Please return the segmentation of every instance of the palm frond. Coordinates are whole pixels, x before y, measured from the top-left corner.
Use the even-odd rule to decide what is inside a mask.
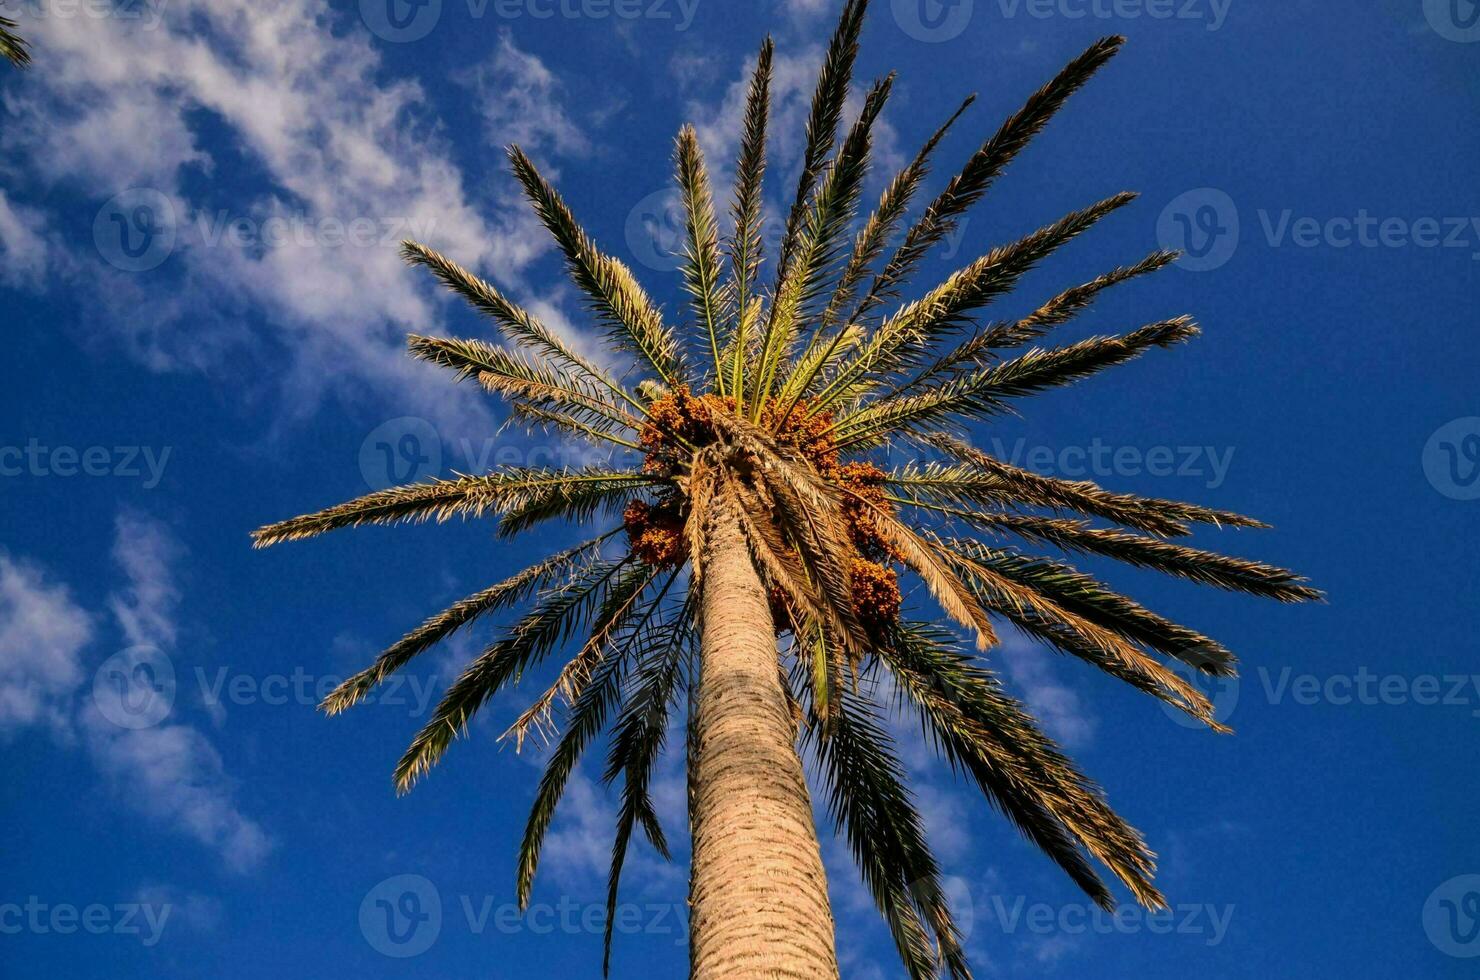
[[[1003,549],[978,549],[973,550],[973,561],[1044,596],[1063,609],[1148,648],[1183,661],[1208,674],[1219,676],[1235,676],[1237,661],[1233,654],[1217,641],[1150,611],[1133,600],[1112,590],[1094,578],[1064,563]]]
[[[595,557],[602,542],[617,531],[613,530],[561,552],[526,568],[502,582],[467,597],[428,619],[378,656],[372,666],[355,674],[340,684],[321,702],[320,709],[333,716],[358,703],[374,687],[420,654],[480,618],[521,601],[559,575],[567,573],[586,559]]]
[[[974,526],[1049,544],[1069,551],[1106,556],[1131,565],[1150,569],[1222,589],[1270,598],[1283,602],[1305,602],[1322,599],[1322,593],[1308,585],[1305,579],[1286,569],[1264,563],[1221,554],[1120,530],[1095,527],[1084,521],[1013,514],[973,514],[969,519]]]
[[[526,403],[535,408],[568,416],[601,432],[639,429],[642,424],[639,419],[611,401],[603,391],[554,364],[536,365],[522,355],[477,340],[434,338],[412,334],[408,338],[408,349],[412,356],[455,371],[458,380],[474,379],[485,389],[517,403]]]
[[[539,173],[531,160],[515,145],[508,150],[514,171],[540,218],[561,248],[573,280],[587,294],[591,309],[608,330],[608,335],[617,347],[637,355],[666,384],[674,387],[687,379],[679,344],[654,306],[625,264],[599,251],[577,222],[557,191]]]
[[[571,707],[569,722],[546,765],[530,811],[520,849],[518,867],[518,900],[521,908],[527,908],[538,866],[544,839],[568,780],[588,744],[603,728],[608,712],[618,702],[622,680],[635,657],[640,655],[639,645],[652,618],[660,608],[667,589],[666,584],[659,595],[641,608],[633,608],[624,597],[615,605],[609,604],[606,632],[613,633],[632,623],[622,637],[610,643],[606,653],[594,667],[590,680],[581,687]],[[667,584],[671,584],[676,575],[670,575]],[[643,587],[652,580],[650,574]]]
[[[722,302],[720,292],[720,258],[718,232],[708,174],[693,126],[684,126],[677,137],[675,152],[676,170],[685,212],[687,241],[682,269],[685,286],[691,298],[693,310],[706,334],[712,355],[715,384],[721,396],[725,393],[726,384],[720,350],[719,332]]]
[[[1069,98],[1118,52],[1125,39],[1116,35],[1097,41],[1039,90],[979,148],[909,230],[904,240],[871,288],[870,295],[891,296],[897,287],[912,275],[926,253],[953,231],[961,215],[979,200],[993,182],[1033,137],[1041,131]]]
[[[506,339],[517,347],[532,350],[562,367],[575,371],[579,378],[596,382],[638,411],[641,407],[607,372],[574,350],[565,340],[523,308],[512,302],[494,287],[445,256],[417,242],[405,240],[402,244],[402,256],[410,264],[426,267],[448,288],[460,295],[471,307],[492,319]]]
[[[0,17],[0,56],[6,59],[17,68],[27,68],[32,61],[27,42],[14,33],[14,29],[18,26],[17,22],[4,17]]]
[[[928,161],[935,148],[953,124],[975,99],[974,95],[967,98],[950,118],[931,137],[908,166],[898,173],[882,193],[878,205],[858,234],[848,262],[838,279],[834,292],[820,319],[816,333],[791,375],[785,390],[788,415],[800,399],[810,391],[819,374],[864,337],[861,321],[877,298],[872,292],[865,297],[847,318],[840,321],[841,311],[851,300],[868,269],[881,255],[888,240],[928,172]],[[820,342],[834,324],[840,324],[826,344]]]
[[[872,287],[846,318],[842,318],[841,311],[851,299],[867,270],[882,254],[889,238],[894,232],[928,173],[931,156],[954,124],[975,101],[977,95],[973,94],[964,99],[958,108],[931,136],[908,165],[900,171],[882,193],[877,207],[857,237],[848,267],[840,278],[837,291],[823,318],[824,326],[831,322],[861,324],[875,306],[884,300]]]
[[[511,469],[500,471],[506,475],[525,474],[529,477],[528,486],[510,494],[500,505],[503,512],[498,528],[500,537],[510,537],[547,520],[559,518],[583,524],[598,512],[611,513],[623,506],[638,494],[663,482],[639,473],[593,468],[557,471]],[[548,480],[536,479],[541,474],[553,474]]]
[[[939,339],[963,327],[970,313],[1011,290],[1020,278],[1042,260],[1107,216],[1132,201],[1135,194],[1119,194],[1072,213],[1018,241],[994,249],[958,271],[920,300],[907,305],[883,323],[853,361],[843,365],[814,402],[814,412],[846,395],[855,395],[871,386],[877,377],[910,368]]]
[[[960,372],[976,370],[988,364],[995,350],[1017,347],[1042,337],[1055,327],[1067,322],[1093,302],[1100,292],[1122,282],[1160,270],[1176,259],[1178,253],[1158,251],[1132,266],[1119,267],[1088,282],[1068,289],[1054,297],[1027,316],[1015,321],[1000,321],[981,328],[954,349],[941,356],[902,387],[917,385],[937,377],[955,375]]]
[[[396,766],[394,777],[398,792],[404,794],[439,760],[454,739],[464,732],[477,711],[508,682],[518,680],[526,669],[544,659],[588,622],[594,611],[612,591],[620,573],[630,565],[630,556],[619,561],[595,561],[570,582],[548,591],[508,633],[477,656],[443,695],[429,722],[418,733]]]
[[[677,696],[684,667],[692,661],[695,601],[692,593],[679,614],[660,628],[658,639],[637,663],[634,689],[626,696],[620,718],[614,726],[604,779],[609,784],[622,774],[624,781],[609,875],[603,961],[604,974],[609,972],[615,915],[621,875],[634,825],[642,823],[652,844],[665,859],[671,857],[648,792],[654,767],[665,743],[671,708]]]
[[[995,677],[954,646],[945,630],[922,623],[904,623],[892,643],[880,647],[880,656],[897,682],[901,702],[918,711],[923,729],[953,766],[969,774],[993,803],[1100,907],[1115,908],[1111,894],[1086,860],[1085,850],[1099,860],[1130,888],[1139,902],[1151,908],[1167,907],[1163,895],[1150,883],[1155,861],[1140,835],[1110,809],[1102,793],[1044,734],[1021,704],[1004,694]]]
[[[734,234],[730,241],[731,279],[729,292],[733,299],[734,328],[727,344],[732,365],[729,389],[740,405],[744,403],[744,367],[752,297],[763,253],[761,230],[763,215],[763,180],[766,162],[766,134],[769,111],[769,95],[774,47],[771,37],[767,37],[760,50],[748,92],[744,125],[736,171],[732,211]]]
[[[917,470],[899,485],[941,501],[970,504],[1015,502],[1024,505],[1080,512],[1160,536],[1180,536],[1189,532],[1189,522],[1239,528],[1269,528],[1266,523],[1236,513],[1173,500],[1110,492],[1089,481],[1071,481],[1045,476],[1013,466],[942,432],[927,437],[926,442],[961,461],[961,466],[932,470]]]
[[[637,616],[644,592],[658,577],[657,569],[641,564],[634,564],[618,579],[593,623],[590,636],[575,654],[566,660],[556,678],[536,700],[528,706],[500,737],[501,741],[514,740],[516,751],[521,751],[525,740],[534,732],[547,737],[554,729],[553,713],[558,700],[562,700],[569,706],[577,701],[597,668],[620,644],[614,641],[614,636]],[[670,574],[658,597],[660,601],[677,576],[676,572]],[[649,608],[648,617],[657,608],[656,601]]]
[[[440,479],[377,491],[321,511],[263,527],[253,532],[254,546],[260,548],[288,541],[310,538],[334,530],[372,524],[418,523],[433,519],[440,524],[454,517],[477,518],[489,511],[515,506],[530,499],[530,495],[572,479],[570,473],[546,470],[514,469],[480,476],[459,475],[452,479]],[[647,479],[634,474],[607,474],[612,479]]]
[[[892,91],[893,75],[876,83],[867,95],[858,118],[835,159],[829,164],[788,254],[788,264],[781,277],[766,326],[750,410],[752,421],[757,419],[804,322],[811,318],[811,304],[826,291],[825,271],[835,262],[845,241],[847,226],[854,216],[867,167],[874,123]]]
[[[1228,732],[1213,716],[1213,703],[1196,687],[1112,629],[1105,628],[1057,603],[1053,598],[1000,572],[980,559],[995,554],[975,542],[956,540],[942,543],[941,553],[965,578],[982,604],[1030,635],[1050,641],[1053,646],[1083,660],[1203,722],[1220,732]]]
[[[1075,382],[1136,358],[1154,347],[1169,347],[1195,337],[1199,330],[1189,317],[1181,317],[1148,325],[1124,335],[1092,338],[1062,348],[1031,350],[1017,358],[970,376],[877,400],[837,422],[837,443],[840,448],[876,446],[885,436],[894,433],[918,434],[930,427],[948,426],[962,419],[991,417],[1007,410],[1007,400]]]
[[[788,216],[778,261],[777,294],[781,290],[814,187],[823,170],[834,145],[858,50],[858,42],[869,0],[847,0],[821,66],[806,127],[806,143],[795,198]]]
[[[836,694],[837,702],[823,725],[817,720],[805,734],[827,783],[828,805],[837,832],[844,834],[865,883],[888,926],[911,980],[935,978],[942,963],[953,978],[970,978],[960,934],[941,886],[938,864],[931,853],[922,820],[904,783],[906,774],[876,708],[863,692],[855,692],[844,686]]]

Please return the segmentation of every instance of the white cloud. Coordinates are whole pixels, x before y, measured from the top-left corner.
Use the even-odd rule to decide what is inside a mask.
[[[95,763],[120,795],[139,812],[221,853],[228,869],[239,873],[254,869],[271,849],[271,842],[261,826],[241,813],[233,800],[234,786],[217,751],[202,733],[189,725],[170,725],[138,730],[119,729],[90,709],[84,712],[83,722],[90,735],[89,743]]]
[[[136,512],[124,510],[116,519],[113,558],[124,574],[127,585],[110,595],[109,606],[128,642],[135,645],[173,646],[177,635],[176,616],[180,593],[174,581],[173,565],[183,556],[181,546],[160,524]]]
[[[256,867],[272,848],[265,830],[241,812],[235,801],[235,786],[218,751],[200,730],[182,722],[138,728],[125,727],[90,700],[79,714],[93,761],[111,787],[136,811],[219,852],[230,870],[242,873]],[[130,644],[159,648],[167,658],[178,634],[179,591],[175,571],[186,552],[164,523],[135,512],[125,512],[118,517],[112,554],[125,581],[107,600],[123,635]],[[130,685],[157,683],[155,677],[139,678],[129,674],[124,681]]]
[[[444,380],[404,357],[404,332],[435,327],[439,305],[431,278],[404,267],[395,245],[414,231],[469,266],[497,269],[502,282],[513,281],[546,245],[523,210],[486,218],[469,192],[421,85],[388,78],[367,32],[321,2],[298,3],[245,0],[172,0],[156,27],[119,18],[74,17],[50,19],[43,44],[47,68],[6,99],[11,114],[0,142],[10,166],[30,175],[28,186],[66,183],[100,204],[129,186],[158,190],[174,212],[175,245],[159,270],[132,277],[91,258],[85,279],[101,282],[100,297],[113,296],[114,325],[143,362],[155,368],[213,368],[246,344],[254,355],[283,346],[291,363],[271,373],[292,394],[284,403],[306,416],[327,391],[363,398],[367,380],[404,389],[417,409],[429,414],[483,415],[473,399],[447,399]],[[544,67],[505,38],[491,69],[524,73],[519,106],[535,123],[498,113],[500,125],[544,127],[537,135],[557,151],[584,144],[554,101],[558,87]],[[238,166],[270,188],[249,199],[213,199],[223,168]],[[313,232],[305,240],[262,244],[271,218],[291,217]],[[364,219],[376,224],[366,243],[334,245],[331,228]],[[238,314],[245,309],[264,311],[269,336],[248,336]],[[218,237],[224,220],[245,220],[248,240]],[[205,138],[205,129],[225,126],[229,139]],[[10,241],[16,233],[0,212],[0,234]],[[203,171],[212,177],[209,188],[191,177]]]
[[[49,249],[44,235],[45,217],[42,212],[10,202],[5,191],[0,188],[0,283],[14,287],[39,285],[46,268]]]
[[[93,637],[91,617],[74,601],[65,585],[49,583],[38,568],[0,554],[0,735],[34,725],[41,725],[64,737],[70,730],[71,697],[84,679],[79,654]]]
[[[224,907],[219,899],[167,885],[150,883],[142,886],[135,894],[134,901],[140,904],[161,908],[167,907],[171,910],[167,922],[177,929],[182,926],[196,933],[213,933],[219,929],[224,918]]]
[[[454,76],[455,80],[472,90],[484,119],[487,140],[496,145],[518,144],[528,152],[547,150],[560,154],[580,154],[590,151],[590,141],[562,107],[563,85],[538,57],[521,50],[514,44],[511,31],[502,29],[493,53],[481,63]]]
[[[1070,748],[1082,748],[1093,740],[1097,719],[1076,692],[1058,680],[1050,659],[1059,656],[1046,646],[1018,637],[1005,637],[1003,642],[996,650],[1005,666],[1013,688],[1021,697],[1050,734]]]
[[[104,779],[131,807],[219,852],[230,870],[247,871],[259,864],[272,847],[267,833],[236,806],[234,781],[228,776],[221,756],[205,735],[191,725],[178,723],[138,728],[126,727],[90,696],[74,709],[75,697],[88,689],[80,655],[94,638],[93,617],[72,598],[66,586],[49,582],[38,568],[0,553],[0,735],[40,724],[70,743],[74,727],[83,733],[88,753]],[[135,647],[160,647],[166,660],[178,632],[179,590],[175,581],[175,567],[186,553],[163,523],[128,511],[118,518],[113,554],[125,581],[107,600],[125,640]],[[159,682],[157,674],[140,677],[129,673],[121,676],[131,686]],[[131,689],[119,696],[129,704],[140,691]]]

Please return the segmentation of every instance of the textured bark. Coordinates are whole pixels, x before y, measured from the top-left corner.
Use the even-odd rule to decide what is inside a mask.
[[[736,520],[720,508],[710,531],[704,565],[700,678],[690,751],[693,848],[691,888],[691,977],[700,980],[779,977],[831,980],[838,977],[833,922],[808,791],[796,747],[793,721],[781,684],[774,631],[766,594]]]

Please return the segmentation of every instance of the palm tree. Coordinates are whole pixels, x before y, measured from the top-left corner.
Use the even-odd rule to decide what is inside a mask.
[[[692,127],[678,133],[674,162],[687,225],[682,271],[690,330],[676,332],[622,262],[599,249],[525,153],[511,147],[512,170],[556,243],[597,324],[638,383],[625,384],[491,285],[430,248],[407,242],[403,253],[491,320],[504,342],[411,336],[410,352],[502,397],[516,422],[610,447],[612,464],[560,469],[510,468],[390,489],[257,530],[259,547],[343,528],[494,515],[504,537],[557,521],[610,526],[427,619],[325,699],[327,713],[342,712],[433,645],[483,617],[518,606],[520,615],[453,683],[394,771],[398,790],[410,790],[490,699],[560,652],[566,655],[553,681],[504,734],[519,744],[532,732],[555,738],[519,850],[517,896],[527,904],[546,833],[567,782],[588,747],[609,728],[604,779],[622,783],[607,898],[614,907],[625,857],[638,827],[660,854],[669,850],[649,789],[675,710],[685,710],[691,835],[691,972],[696,978],[837,976],[834,929],[801,752],[814,759],[830,813],[849,845],[911,977],[969,976],[965,954],[886,720],[889,708],[917,718],[936,749],[1099,905],[1114,907],[1095,860],[1149,908],[1165,902],[1152,882],[1154,854],[983,662],[928,610],[906,617],[900,586],[914,580],[980,652],[993,648],[1002,621],[1223,731],[1208,699],[1171,666],[1178,661],[1210,675],[1233,675],[1234,655],[1209,637],[1164,618],[1062,561],[1019,550],[1012,542],[1111,558],[1221,588],[1295,603],[1320,595],[1290,571],[1177,543],[1195,525],[1266,526],[1236,514],[1036,475],[970,447],[963,425],[1006,413],[1020,396],[1071,383],[1198,333],[1186,316],[1055,347],[1033,346],[1113,286],[1165,267],[1176,256],[1162,251],[1061,292],[1022,319],[980,322],[977,313],[1044,258],[1134,198],[1117,193],[982,256],[909,303],[894,302],[920,264],[1051,117],[1123,44],[1118,36],[1096,42],[1024,103],[896,239],[939,143],[970,98],[886,186],[873,212],[853,231],[875,126],[894,76],[875,82],[845,133],[839,131],[867,0],[849,0],[825,57],[808,121],[800,175],[768,287],[761,286],[761,226],[772,42],[762,44],[749,91],[729,233],[723,247],[704,160]],[[895,441],[930,450],[932,460],[883,469],[880,448]]]
[[[0,17],[0,56],[8,60],[16,67],[25,68],[30,64],[31,58],[25,41],[12,31],[18,26],[16,22],[4,17]]]

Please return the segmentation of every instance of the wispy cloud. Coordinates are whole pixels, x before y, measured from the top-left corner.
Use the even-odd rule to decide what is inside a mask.
[[[476,412],[473,401],[449,400],[430,372],[407,361],[402,344],[406,328],[435,325],[440,307],[429,279],[404,268],[396,248],[400,237],[421,237],[473,267],[496,267],[504,279],[517,278],[545,246],[523,208],[485,207],[469,191],[427,94],[418,82],[389,78],[368,33],[325,4],[243,0],[173,0],[154,27],[122,18],[52,18],[42,42],[49,69],[7,100],[9,114],[0,143],[17,178],[0,207],[0,248],[36,255],[42,209],[18,203],[16,184],[35,195],[58,182],[80,189],[98,205],[133,187],[150,191],[149,229],[167,226],[170,251],[159,268],[133,275],[75,250],[116,334],[150,367],[215,370],[237,357],[271,351],[289,363],[272,375],[291,395],[282,405],[307,415],[329,391],[363,399],[367,381],[407,391],[425,413]],[[505,38],[478,78],[493,83],[521,76],[517,114],[486,98],[493,139],[535,138],[558,152],[586,145],[555,101],[558,86],[543,65]],[[104,220],[99,235],[129,233],[137,205],[130,198],[113,225]],[[358,243],[340,241],[357,221],[367,230]],[[228,144],[240,151],[224,158],[218,148]],[[203,135],[225,126],[226,140]]]
[[[147,817],[220,853],[229,869],[240,872],[255,868],[272,848],[268,835],[256,821],[244,815],[235,800],[235,786],[218,751],[198,728],[182,722],[168,723],[174,695],[170,651],[179,632],[176,569],[185,552],[164,524],[134,512],[119,516],[113,554],[124,581],[106,602],[129,649],[105,662],[91,685],[83,668],[83,654],[97,636],[97,618],[74,599],[65,585],[53,582],[34,564],[0,554],[0,735],[12,736],[31,726],[46,728],[64,745],[73,745],[77,733],[99,773],[118,796]],[[118,704],[144,705],[157,696],[165,698],[161,717],[121,718],[115,710]],[[146,649],[150,655],[133,657],[129,665],[145,664],[149,670],[108,670],[117,657]]]
[[[10,735],[30,726],[44,726],[63,739],[71,735],[71,701],[83,678],[80,654],[93,637],[92,617],[75,601],[66,586],[48,581],[40,568],[0,553],[0,736]]]
[[[81,717],[95,765],[118,794],[139,812],[219,852],[230,870],[243,873],[256,867],[271,849],[271,840],[259,824],[242,813],[235,800],[235,786],[218,751],[205,734],[191,724],[177,723],[138,727],[121,725],[94,701],[85,705]],[[177,567],[186,552],[164,523],[135,512],[126,512],[117,519],[113,556],[124,582],[109,598],[109,605],[125,638],[132,644],[156,648],[166,662],[179,633]],[[122,695],[155,697],[156,674],[120,674],[129,689]],[[146,685],[151,689],[137,692],[131,689]]]
[[[499,31],[497,44],[488,58],[471,68],[456,74],[454,79],[472,91],[484,120],[486,139],[497,147],[515,143],[532,153],[546,150],[561,155],[585,153],[591,149],[590,139],[564,109],[564,86],[540,58],[517,47],[509,30]]]
[[[1058,679],[1051,659],[1058,655],[1046,647],[1018,636],[1008,636],[996,651],[1000,656],[1014,692],[1020,695],[1050,734],[1070,748],[1082,748],[1092,742],[1097,722],[1093,713],[1076,692]]]

